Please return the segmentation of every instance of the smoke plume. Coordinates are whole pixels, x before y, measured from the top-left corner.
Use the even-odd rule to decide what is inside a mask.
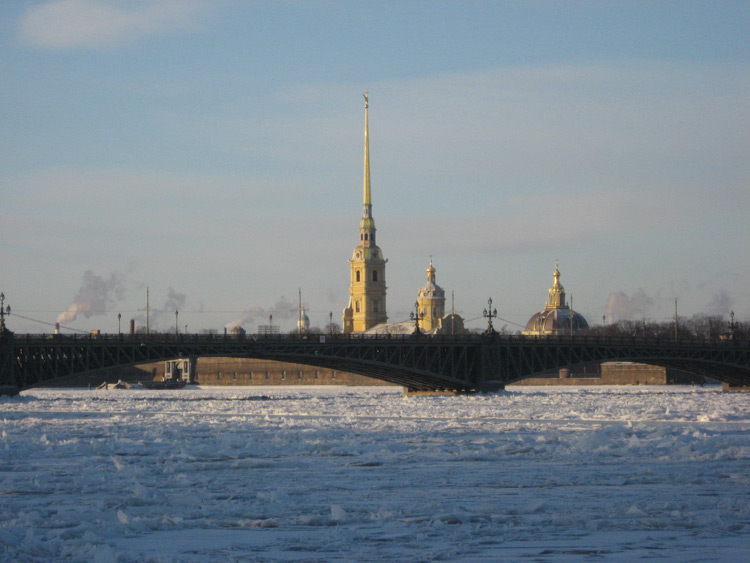
[[[177,292],[174,288],[170,286],[167,293],[167,297],[163,305],[160,307],[150,309],[150,317],[149,321],[151,325],[152,329],[160,330],[168,327],[172,328],[175,318],[175,311],[179,311],[183,308],[186,301],[186,295],[182,293]]]
[[[608,302],[606,311],[607,323],[611,324],[617,320],[631,320],[644,318],[655,301],[646,294],[642,288],[639,288],[633,296],[629,297],[621,290],[609,294]]]
[[[282,296],[278,302],[269,309],[259,307],[255,307],[244,311],[240,317],[224,326],[228,331],[238,327],[258,321],[267,322],[270,314],[276,319],[297,319],[298,315],[298,306]]]
[[[124,279],[123,273],[115,272],[111,273],[107,278],[94,274],[90,269],[84,273],[82,284],[75,296],[73,302],[66,311],[58,315],[57,322],[63,324],[75,321],[79,313],[88,318],[106,313],[107,309],[124,298],[125,290],[123,285]]]
[[[734,303],[734,299],[729,294],[726,290],[720,290],[720,292],[714,295],[707,305],[707,311],[712,314],[720,315],[725,317],[729,315],[732,309]]]

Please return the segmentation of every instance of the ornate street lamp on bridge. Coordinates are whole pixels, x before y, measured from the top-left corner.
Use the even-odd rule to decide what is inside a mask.
[[[493,326],[492,319],[497,317],[498,313],[497,314],[497,309],[492,310],[492,301],[491,296],[488,300],[488,309],[483,310],[482,316],[488,319],[488,327],[486,333],[489,334],[494,334],[495,332]]]
[[[4,333],[8,331],[5,324],[5,316],[11,314],[11,308],[8,304],[7,308],[3,306],[5,297],[4,293],[0,292],[0,334]]]
[[[415,321],[415,330],[414,334],[416,335],[420,334],[419,323],[420,318],[424,318],[424,314],[419,312],[419,303],[415,301],[415,312],[410,312],[410,319]]]

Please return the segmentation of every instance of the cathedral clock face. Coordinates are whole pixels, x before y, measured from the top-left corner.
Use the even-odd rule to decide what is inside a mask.
[[[356,258],[359,259],[361,258],[361,252],[357,251],[356,254]]]

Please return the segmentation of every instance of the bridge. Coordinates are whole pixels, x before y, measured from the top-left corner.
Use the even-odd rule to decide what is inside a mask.
[[[94,336],[20,335],[0,332],[0,387],[9,390],[22,390],[74,374],[120,366],[135,365],[185,357],[237,357],[284,361],[356,373],[403,386],[412,391],[496,391],[510,383],[551,370],[585,364],[613,361],[631,361],[684,370],[740,387],[750,386],[750,342],[735,340],[686,340],[639,338],[503,336],[496,334],[449,336],[410,336],[318,335],[294,336],[174,335],[98,335]]]

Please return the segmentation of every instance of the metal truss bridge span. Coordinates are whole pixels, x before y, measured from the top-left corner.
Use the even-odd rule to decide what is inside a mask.
[[[74,374],[118,366],[134,365],[184,357],[235,357],[264,359],[298,363],[361,374],[403,386],[413,391],[491,391],[501,389],[507,384],[547,371],[576,365],[612,361],[632,361],[680,369],[720,380],[734,386],[750,386],[750,342],[731,340],[670,340],[631,338],[551,337],[502,336],[495,334],[450,337],[405,336],[313,335],[303,336],[137,335],[64,336],[60,335],[15,335],[6,333],[0,336],[0,386],[21,390]]]

